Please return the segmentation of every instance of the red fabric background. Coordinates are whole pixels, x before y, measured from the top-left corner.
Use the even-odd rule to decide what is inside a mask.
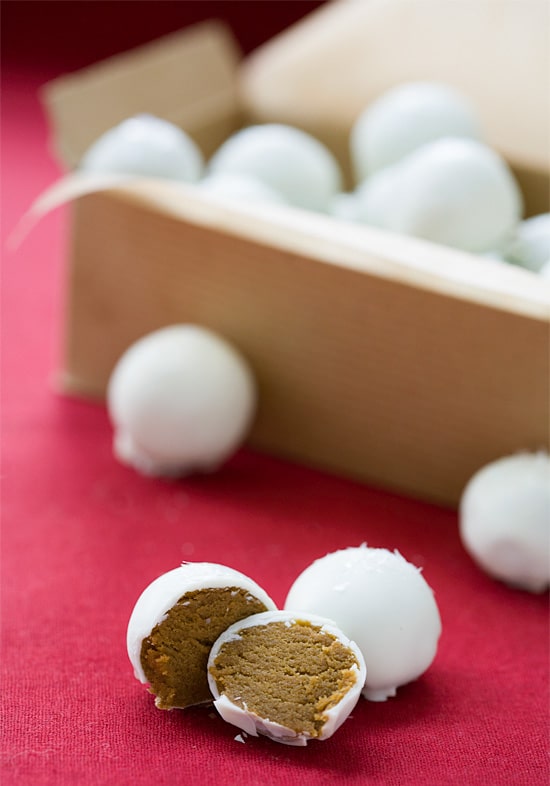
[[[3,253],[3,469],[2,599],[3,603],[3,784],[63,786],[189,784],[399,784],[536,786],[547,783],[548,661],[548,598],[509,590],[479,572],[460,547],[455,513],[242,450],[219,475],[177,482],[149,481],[116,464],[111,455],[109,424],[103,407],[57,396],[54,382],[62,325],[66,215],[60,211],[44,220],[16,253]],[[427,674],[385,704],[359,703],[352,717],[332,739],[303,749],[287,748],[264,739],[236,742],[237,730],[221,721],[209,708],[161,713],[134,678],[125,652],[125,627],[134,602],[146,584],[184,559],[219,561],[251,574],[280,604],[297,573],[323,552],[363,542],[397,549],[422,567],[441,608],[444,630],[437,659]],[[45,79],[212,14],[229,18],[246,51],[312,8],[317,3],[80,3],[2,3],[3,27],[2,187],[3,241],[34,196],[60,172],[47,152],[47,130],[35,91]]]

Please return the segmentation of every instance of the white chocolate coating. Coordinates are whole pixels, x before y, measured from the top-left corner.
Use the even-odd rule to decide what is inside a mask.
[[[356,197],[354,193],[342,192],[335,195],[330,204],[329,212],[333,217],[350,222],[358,222],[358,210]]]
[[[542,272],[544,266],[550,262],[550,213],[537,215],[525,220],[518,225],[514,236],[512,240],[505,250],[505,255],[508,261],[521,266],[533,272]]]
[[[356,192],[360,220],[391,231],[411,235],[437,243],[473,252],[489,251],[499,247],[509,238],[521,216],[522,198],[517,183],[503,159],[487,147],[473,140],[446,138],[425,146],[394,165],[368,179]]]
[[[247,175],[223,173],[212,173],[199,182],[198,186],[201,190],[231,202],[267,202],[284,204],[285,200],[282,194],[276,191],[266,183],[254,177]]]
[[[445,137],[481,138],[479,124],[473,108],[464,97],[447,85],[427,82],[415,82],[398,86],[388,91],[367,107],[359,117],[353,127],[350,140],[352,159],[357,181],[360,182],[375,172],[392,165],[423,145]]]
[[[416,679],[430,666],[436,654],[441,628],[440,614],[431,589],[417,568],[396,552],[362,546],[333,552],[315,561],[300,574],[292,586],[285,602],[285,608],[323,615],[333,620],[361,649],[367,668],[367,677],[363,693],[366,699],[382,701],[395,694],[398,687]]]
[[[502,458],[485,466],[470,479],[462,495],[460,506],[460,535],[465,548],[473,559],[492,577],[532,592],[544,592],[550,583],[550,457],[545,452],[535,454],[523,453]]]
[[[195,182],[200,178],[204,165],[202,155],[197,145],[182,129],[167,121],[147,114],[135,116],[123,121],[100,136],[85,153],[81,161],[80,168],[87,171],[116,173],[170,179],[188,182]]]
[[[107,394],[108,410],[115,429],[114,452],[119,460],[146,474],[157,475],[183,475],[196,471],[212,471],[231,455],[245,437],[255,411],[256,389],[252,372],[241,354],[225,340],[202,327],[191,325],[176,325],[153,332],[134,343],[119,360],[110,378]]]
[[[353,652],[360,666],[352,668],[357,671],[357,678],[354,684],[336,705],[325,712],[326,721],[319,736],[314,739],[323,740],[329,738],[342,724],[350,714],[358,701],[366,676],[366,669],[363,657],[358,646],[336,627],[332,621],[315,615],[286,611],[269,611],[253,615],[231,626],[217,639],[211,650],[208,663],[208,680],[211,691],[215,699],[214,704],[222,717],[227,721],[253,736],[264,735],[278,742],[295,746],[305,746],[312,737],[307,733],[299,733],[267,718],[262,718],[252,711],[237,705],[224,694],[220,695],[216,681],[210,671],[224,643],[240,638],[240,634],[244,629],[268,625],[275,622],[284,622],[290,626],[298,620],[307,621],[338,640]]]
[[[259,600],[270,610],[276,610],[274,602],[258,584],[245,575],[231,568],[213,563],[186,563],[160,576],[147,586],[138,599],[132,612],[127,629],[127,652],[133,667],[136,679],[145,684],[147,680],[142,667],[140,659],[142,641],[150,634],[154,627],[164,619],[169,611],[183,595],[199,590],[208,589],[219,589],[234,587],[242,589]]]
[[[282,195],[289,204],[312,210],[327,211],[331,200],[341,187],[341,175],[337,162],[328,149],[317,140],[299,129],[279,124],[268,124],[248,127],[236,133],[221,146],[209,162],[208,169],[210,173],[242,174],[257,178]]]

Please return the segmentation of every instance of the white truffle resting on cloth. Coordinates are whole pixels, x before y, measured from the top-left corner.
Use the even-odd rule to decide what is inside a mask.
[[[208,663],[208,679],[217,709],[225,720],[254,736],[261,734],[287,745],[304,746],[311,739],[324,740],[331,736],[347,718],[356,704],[365,680],[366,669],[359,647],[330,621],[316,616],[286,611],[268,611],[234,624],[221,635],[212,648]]]
[[[246,435],[254,414],[257,394],[254,376],[247,362],[238,350],[222,337],[198,325],[182,324],[159,329],[141,338],[128,348],[116,364],[108,384],[107,397],[109,414],[115,430],[113,444],[115,456],[122,462],[145,474],[174,476],[213,471],[239,447]]]
[[[492,577],[532,592],[544,592],[550,584],[550,456],[543,451],[536,453],[522,453],[501,458],[480,469],[469,481],[462,495],[460,506],[460,534],[464,547],[473,559]]]
[[[264,590],[244,574],[223,565],[202,562],[198,563],[186,563],[158,577],[141,594],[130,617],[127,633],[127,651],[137,679],[147,685],[156,698],[156,706],[162,709],[180,708],[212,701],[207,679],[207,662],[211,647],[221,633],[234,623],[251,615],[277,608]]]
[[[396,694],[397,688],[418,678],[431,664],[436,654],[441,628],[441,621],[434,595],[418,568],[406,560],[398,553],[363,545],[333,552],[315,561],[302,572],[291,587],[284,608],[323,615],[333,620],[361,649],[367,668],[367,677],[363,692],[364,697],[373,701],[383,701]]]

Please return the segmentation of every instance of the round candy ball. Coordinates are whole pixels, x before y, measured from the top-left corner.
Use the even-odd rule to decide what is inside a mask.
[[[251,423],[256,401],[256,388],[252,372],[242,355],[224,339],[210,331],[196,325],[175,325],[154,332],[137,341],[120,358],[109,380],[107,395],[108,409],[114,428],[114,453],[119,460],[148,475],[185,475],[195,471],[213,471],[234,452],[244,438]]]
[[[481,137],[479,125],[475,112],[467,100],[453,89],[443,84],[428,82],[416,82],[398,86],[388,91],[366,108],[353,126],[350,139],[352,159],[358,183],[377,171],[395,163],[422,146],[437,139],[450,136],[477,139]]]
[[[231,136],[216,152],[209,163],[209,172],[246,175],[259,179],[276,191],[290,204],[311,210],[326,211],[333,196],[341,189],[341,175],[337,162],[327,148],[309,134],[290,126],[279,124],[266,124],[248,127]]]
[[[212,173],[199,182],[198,187],[203,191],[230,202],[273,203],[285,204],[285,200],[282,195],[267,184],[252,176],[224,173]]]
[[[508,261],[526,268],[534,272],[540,272],[546,263],[550,262],[550,213],[536,215],[523,221],[518,225],[513,239],[505,250],[505,255]]]
[[[335,195],[331,201],[329,208],[329,213],[335,218],[349,222],[357,222],[357,201],[354,193],[342,192]]]
[[[471,252],[483,252],[499,247],[515,228],[522,211],[522,198],[516,182],[505,162],[499,155],[484,145],[471,140],[446,138],[425,146],[393,166],[373,176],[358,189],[356,202],[360,219],[366,223],[396,232],[410,235]]]
[[[431,589],[418,569],[397,553],[382,549],[369,548],[363,545],[333,552],[315,561],[301,573],[292,586],[285,602],[285,609],[321,615],[333,620],[342,631],[359,646],[367,666],[367,677],[363,693],[365,698],[375,701],[383,701],[395,694],[398,687],[416,679],[428,668],[434,659],[441,630],[440,614]]]
[[[543,592],[550,584],[550,457],[545,452],[519,454],[505,457],[489,464],[478,471],[467,484],[460,501],[460,533],[463,545],[472,558],[491,576],[509,584],[534,592]]]
[[[86,171],[103,172],[171,179],[180,181],[195,182],[200,178],[203,168],[203,160],[201,152],[193,140],[181,129],[168,121],[146,114],[130,117],[106,132],[95,141],[84,155],[79,168]]]

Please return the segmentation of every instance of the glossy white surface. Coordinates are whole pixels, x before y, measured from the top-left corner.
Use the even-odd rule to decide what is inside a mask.
[[[483,467],[469,481],[462,495],[460,507],[460,533],[464,547],[476,562],[490,575],[512,585],[534,592],[543,592],[550,584],[550,459],[548,454],[541,452],[533,454],[525,453],[504,457]]]
[[[357,183],[379,170],[392,165],[423,145],[447,136],[481,139],[481,132],[474,109],[463,96],[447,85],[429,82],[414,82],[400,85],[388,91],[367,107],[354,124],[350,140],[352,157]]]
[[[361,649],[367,668],[367,676],[363,695],[370,700],[379,701],[394,695],[398,687],[419,677],[431,664],[435,656],[441,629],[441,621],[433,593],[418,568],[405,560],[400,554],[383,549],[369,548],[363,545],[333,552],[315,561],[301,573],[292,586],[285,602],[285,608],[323,615],[333,620]]]
[[[203,168],[203,157],[197,145],[182,129],[167,121],[150,115],[144,114],[129,118],[106,132],[93,143],[81,159],[80,169],[87,171],[135,175],[195,182],[200,178]]]
[[[507,260],[535,272],[542,272],[544,267],[550,263],[550,212],[534,216],[519,223],[517,227],[512,240],[504,252]]]
[[[317,140],[299,129],[279,124],[267,124],[247,127],[229,138],[218,150],[209,162],[208,169],[209,173],[241,174],[257,178],[282,195],[289,204],[312,210],[327,211],[332,197],[341,189],[341,175],[338,164],[328,149]]]
[[[395,232],[414,236],[445,245],[472,252],[490,251],[498,247],[510,237],[520,219],[523,207],[521,194],[514,178],[503,159],[488,147],[473,140],[446,138],[427,145],[390,167],[369,178],[356,192],[359,219],[365,223]]]
[[[284,204],[285,200],[282,194],[255,177],[248,175],[221,173],[212,173],[199,182],[198,187],[202,190],[222,199],[232,202],[244,201],[249,202],[270,202]]]
[[[115,430],[114,451],[118,459],[145,474],[156,475],[183,475],[196,471],[213,471],[237,448],[245,437],[254,414],[256,402],[256,387],[252,372],[242,355],[224,339],[210,331],[195,325],[174,325],[151,333],[134,343],[119,360],[110,378],[107,393],[108,410]]]

